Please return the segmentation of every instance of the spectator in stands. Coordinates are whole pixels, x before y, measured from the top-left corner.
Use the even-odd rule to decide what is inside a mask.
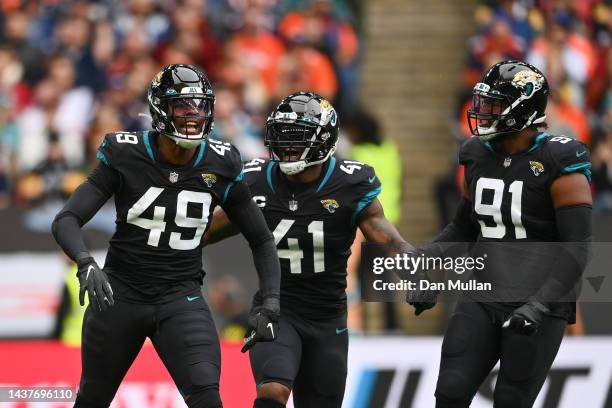
[[[383,186],[382,191],[378,198],[385,210],[385,215],[390,222],[397,226],[399,222],[401,213],[402,177],[403,164],[398,147],[395,143],[384,137],[377,118],[371,113],[363,108],[354,108],[345,114],[341,125],[351,145],[348,155],[350,159],[368,164],[376,169],[376,174]],[[347,291],[349,303],[349,326],[351,330],[362,330],[362,309],[360,304],[358,267],[361,255],[361,245],[365,240],[363,234],[358,230],[353,244],[351,248],[352,253],[347,263]],[[394,303],[385,303],[386,330],[398,330],[398,325]]]
[[[171,11],[171,25],[167,36],[159,43],[154,51],[154,55],[157,60],[175,63],[175,51],[179,50],[189,56],[193,63],[203,68],[211,79],[215,79],[216,72],[221,61],[222,50],[218,40],[211,34],[208,23],[201,11],[204,7],[200,1],[185,2]]]
[[[3,45],[10,45],[17,53],[24,68],[24,81],[32,86],[44,77],[44,66],[40,63],[43,58],[43,56],[39,49],[29,41],[30,30],[32,21],[32,17],[24,11],[20,10],[16,10],[6,16],[4,31],[1,39]]]
[[[551,95],[547,109],[547,115],[546,122],[548,126],[548,130],[553,134],[561,134],[579,140],[589,146],[591,142],[590,129],[587,117],[585,111],[579,108],[571,103],[571,91],[569,85],[565,84],[558,89],[551,90]]]
[[[19,134],[19,165],[21,170],[27,171],[32,169],[42,161],[48,155],[49,134],[57,134],[59,144],[62,150],[63,155],[70,166],[76,166],[84,164],[84,138],[93,110],[94,102],[92,93],[87,87],[74,87],[75,77],[74,66],[66,57],[58,56],[51,59],[49,66],[49,76],[37,85],[35,92],[35,104],[25,109],[20,115],[18,120]]]
[[[114,105],[120,113],[122,126],[118,129],[129,131],[135,131],[150,127],[150,118],[147,117],[148,111],[145,98],[148,81],[159,69],[159,64],[146,54],[143,57],[133,61],[126,67],[127,71],[114,83],[108,94],[108,102]],[[145,112],[145,117],[141,116]]]
[[[249,69],[258,73],[268,95],[268,99],[272,96],[278,94],[277,83],[279,74],[278,70],[285,51],[282,41],[276,36],[272,32],[273,27],[268,15],[263,7],[251,5],[244,15],[244,25],[243,29],[235,33],[229,40],[229,45],[234,53],[240,56],[240,61]]]
[[[75,171],[69,166],[63,155],[63,150],[60,144],[58,134],[52,131],[49,135],[49,144],[47,157],[32,170],[18,181],[17,190],[18,199],[23,203],[28,204],[33,204],[55,202],[62,202],[68,197],[85,178],[82,172]]]
[[[578,107],[585,107],[584,88],[587,82],[591,78],[594,71],[596,62],[594,50],[591,44],[588,40],[572,30],[572,17],[564,11],[558,11],[548,17],[545,35],[535,40],[527,56],[527,61],[543,71],[548,79],[551,89],[557,89],[565,85],[569,91],[570,103]]]
[[[56,36],[58,43],[55,53],[56,55],[60,54],[69,59],[74,66],[76,86],[83,86],[89,88],[95,92],[100,91],[105,88],[107,79],[102,64],[108,62],[109,54],[112,50],[107,50],[103,54],[99,49],[94,40],[104,42],[109,40],[103,36],[110,34],[102,30],[97,30],[98,35],[94,37],[92,33],[92,25],[86,18],[74,16],[70,16],[61,22],[56,29]],[[96,48],[100,54],[101,61],[97,61],[92,48]]]
[[[267,156],[267,151],[263,145],[261,136],[252,121],[250,117],[242,108],[243,105],[237,92],[228,88],[221,87],[215,90],[216,97],[215,112],[215,127],[211,137],[229,142],[236,146],[240,152],[243,160],[250,160],[254,158]]]
[[[219,278],[214,280],[207,285],[208,289],[208,298],[211,309],[214,314],[216,323],[219,333],[221,339],[226,341],[241,342],[247,332],[249,307],[247,301],[248,297],[244,288],[238,279],[228,274],[224,274]]]
[[[596,194],[594,204],[594,209],[598,211],[607,212],[612,212],[612,98],[609,98],[607,111],[604,118],[601,131],[593,143],[592,152],[593,174],[593,183]]]
[[[309,45],[304,33],[296,32],[285,38],[287,46],[287,52],[281,62],[279,69],[278,86],[276,90],[276,99],[279,100],[285,95],[295,92],[301,89],[307,89],[317,93],[330,100],[335,100],[338,89],[338,83],[335,71],[331,62],[327,56]]]
[[[524,43],[513,33],[509,22],[503,19],[493,20],[483,33],[472,38],[468,46],[468,67],[465,78],[466,84],[473,84],[479,80],[484,69],[490,65],[491,61],[496,62],[507,59],[521,59],[524,53]]]
[[[286,38],[294,38],[299,35],[304,38],[306,43],[326,55],[333,65],[338,79],[340,95],[336,101],[336,106],[341,110],[346,110],[356,98],[356,92],[358,88],[358,73],[357,60],[359,52],[359,44],[357,36],[351,25],[334,17],[332,2],[328,0],[310,0],[310,5],[304,12],[294,11],[287,14],[279,25],[279,33]]]
[[[120,38],[130,35],[136,30],[141,31],[146,38],[148,42],[155,46],[165,39],[169,32],[171,25],[167,14],[162,11],[159,4],[164,3],[154,0],[127,0],[116,4],[123,9],[118,10],[118,16],[114,20],[114,26],[116,32]]]

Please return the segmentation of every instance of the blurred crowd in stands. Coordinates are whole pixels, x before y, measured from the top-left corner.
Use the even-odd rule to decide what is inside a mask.
[[[9,206],[31,206],[53,199],[63,200],[83,179],[88,169],[96,163],[95,151],[105,133],[118,130],[133,131],[149,128],[148,108],[144,98],[149,81],[164,64],[189,63],[201,66],[213,82],[217,97],[214,137],[235,143],[245,159],[266,155],[261,134],[266,116],[282,97],[296,90],[312,90],[330,98],[341,113],[353,105],[358,87],[360,48],[358,25],[359,2],[345,0],[142,0],[68,1],[46,0],[0,0],[0,209]]]
[[[467,61],[464,74],[465,86],[457,112],[456,136],[461,139],[470,135],[466,114],[471,102],[471,89],[488,67],[503,59],[519,59],[527,61],[543,71],[548,79],[551,90],[547,112],[547,131],[552,134],[561,134],[580,140],[591,147],[593,166],[593,186],[596,197],[595,209],[607,212],[612,211],[612,54],[610,50],[612,42],[612,2],[603,0],[499,0],[481,2],[474,15],[476,31],[468,43]]]

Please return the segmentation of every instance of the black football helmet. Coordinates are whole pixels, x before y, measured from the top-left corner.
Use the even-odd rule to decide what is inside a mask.
[[[158,132],[172,139],[178,145],[185,148],[191,148],[195,147],[204,141],[213,128],[214,122],[214,108],[215,96],[210,83],[205,74],[197,68],[191,65],[181,64],[173,64],[165,67],[155,75],[148,89],[148,100],[149,110],[152,117],[152,126]]]
[[[278,162],[281,170],[286,174],[290,175],[299,173],[307,167],[325,162],[334,152],[338,143],[339,131],[337,112],[328,100],[315,93],[309,92],[299,92],[286,97],[272,112],[266,122],[266,131],[264,143],[268,147],[271,159]]]
[[[548,83],[542,72],[530,64],[521,61],[510,60],[496,63],[489,69],[480,82],[473,87],[473,94],[472,105],[467,114],[471,133],[485,140],[490,140],[499,135],[518,132],[530,126],[539,124],[544,122],[546,118],[545,113],[549,91]]]

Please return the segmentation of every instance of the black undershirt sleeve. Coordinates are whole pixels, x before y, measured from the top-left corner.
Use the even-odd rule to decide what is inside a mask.
[[[471,219],[472,203],[467,198],[463,197],[458,207],[454,218],[438,235],[431,243],[419,248],[424,252],[426,256],[434,257],[451,256],[449,252],[454,252],[449,245],[439,245],[439,243],[459,243],[476,242],[478,235],[478,228]],[[462,245],[458,249],[462,252],[466,247]]]
[[[592,235],[592,207],[587,204],[579,204],[556,209],[556,223],[559,234],[560,243],[557,258],[552,269],[551,274],[538,291],[535,296],[542,303],[565,301],[575,301],[575,294],[573,290],[581,277],[588,263],[591,249]]]
[[[223,208],[232,223],[237,226],[250,245],[256,270],[258,274],[260,294],[263,298],[270,297],[280,298],[280,286],[281,270],[273,235],[268,228],[266,221],[260,209],[251,198],[248,186],[243,181],[233,186],[231,201],[232,205]]]
[[[119,187],[121,178],[117,172],[104,164],[100,163],[89,176],[87,180],[78,187],[68,200],[63,208],[56,216],[52,224],[52,232],[56,241],[68,256],[75,262],[78,254],[88,252],[80,228],[90,220]]]

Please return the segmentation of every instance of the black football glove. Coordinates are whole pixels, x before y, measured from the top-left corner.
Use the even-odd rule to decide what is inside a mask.
[[[549,309],[542,303],[532,296],[526,303],[513,311],[505,322],[504,322],[502,327],[511,329],[520,334],[525,335],[532,335],[537,331],[542,321],[544,314],[548,313]]]
[[[254,307],[251,312],[249,318],[249,325],[241,352],[245,353],[258,342],[263,342],[274,341],[278,335],[279,327],[278,321],[280,314],[280,306],[279,299],[275,297],[268,297],[263,300],[262,305]]]
[[[87,291],[89,298],[89,303],[95,310],[104,311],[110,306],[114,305],[113,291],[110,284],[107,276],[105,272],[101,270],[93,258],[88,254],[77,256],[76,260],[78,268],[77,276],[80,284],[79,299],[80,305],[84,306],[85,291]]]
[[[436,304],[439,291],[430,289],[424,290],[420,289],[420,280],[425,280],[429,281],[429,278],[425,272],[425,271],[420,270],[410,277],[410,280],[416,284],[416,290],[409,290],[406,295],[406,299],[407,303],[414,307],[416,316],[418,316],[426,310],[433,308]],[[417,251],[409,254],[416,257],[420,256],[421,252]]]
[[[432,308],[436,305],[437,301],[437,297],[439,292],[438,290],[422,290],[417,288],[416,290],[408,290],[406,302],[414,307],[416,316],[420,315],[424,311]]]

